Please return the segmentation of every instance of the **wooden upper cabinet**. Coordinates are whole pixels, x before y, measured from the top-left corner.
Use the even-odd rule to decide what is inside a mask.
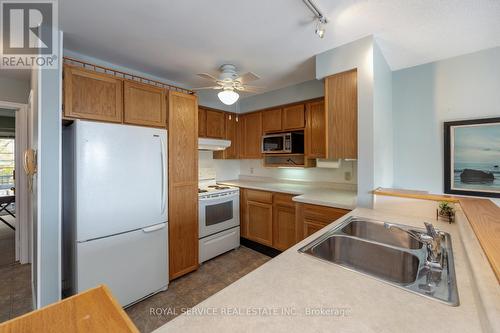
[[[326,121],[327,125],[326,136],[327,140],[326,151],[327,158],[332,159],[356,159],[358,147],[357,132],[357,119],[358,115],[357,96],[357,70],[355,69],[325,78],[325,99]]]
[[[158,127],[166,127],[167,123],[167,119],[165,90],[166,89],[131,81],[124,81],[124,123],[138,125]]]
[[[305,108],[304,104],[299,104],[283,108],[283,127],[282,125],[283,130],[290,130],[303,129],[305,125]]]
[[[170,90],[168,98],[169,105],[168,109],[169,115],[168,147],[169,165],[169,213],[169,274],[171,280],[197,269],[199,260],[198,251],[198,142],[198,108],[196,96]]]
[[[262,112],[253,112],[240,117],[241,123],[241,135],[242,139],[240,147],[240,157],[248,159],[260,159],[262,156],[261,151],[262,129]]]
[[[267,110],[262,112],[262,130],[264,133],[268,132],[277,131],[281,131],[282,129],[282,109],[273,109],[271,110]]]
[[[239,158],[239,137],[238,132],[239,120],[239,116],[233,113],[227,113],[225,116],[225,139],[231,141],[231,146],[224,150],[224,159],[235,159]]]
[[[206,110],[200,107],[198,109],[198,136],[201,137],[206,137]]]
[[[210,110],[206,109],[206,136],[210,138],[224,139],[225,125],[225,118],[224,116],[225,112],[219,111]]]
[[[122,123],[123,107],[123,80],[113,76],[84,69],[68,65],[64,65],[64,116],[66,117]]]
[[[306,116],[305,141],[305,153],[308,158],[326,158],[326,134],[325,113],[324,100],[314,102],[306,103]]]

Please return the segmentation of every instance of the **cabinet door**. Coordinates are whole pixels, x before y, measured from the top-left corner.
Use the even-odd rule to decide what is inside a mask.
[[[283,130],[288,130],[303,129],[305,125],[305,109],[304,104],[299,104],[297,105],[291,106],[283,108]]]
[[[210,138],[224,139],[224,133],[225,121],[224,112],[215,111],[211,110],[206,110],[206,136]]]
[[[224,150],[224,159],[237,159],[239,156],[239,147],[238,132],[237,128],[239,119],[237,115],[232,113],[225,114],[225,139],[226,139],[231,141],[231,146]]]
[[[281,194],[274,194],[273,219],[273,247],[283,251],[294,245],[296,242],[295,211],[295,207],[292,201],[292,196]]]
[[[140,125],[158,127],[166,127],[166,106],[165,89],[130,81],[124,81],[124,122],[128,124]]]
[[[206,110],[202,108],[198,108],[198,136],[201,137],[206,137]]]
[[[350,212],[349,210],[310,204],[296,204],[296,236],[297,242],[328,225]]]
[[[358,115],[357,100],[357,72],[355,69],[350,71],[330,76],[325,79],[325,105],[327,126],[326,130],[327,136],[326,154],[328,159],[356,159],[358,146],[357,142],[357,119]]]
[[[326,144],[325,121],[325,115],[324,102],[322,101],[307,103],[306,108],[306,117],[305,140],[306,156],[309,158],[326,158]]]
[[[320,230],[327,225],[316,220],[310,219],[305,219],[303,225],[303,238],[307,238],[309,236]]]
[[[262,129],[262,112],[256,112],[254,113],[246,114],[239,119],[243,119],[242,126],[242,158],[253,159],[260,159],[262,156],[261,151]]]
[[[64,116],[74,118],[104,121],[111,122],[122,122],[123,116],[123,81],[113,76],[67,65],[64,65]]]
[[[247,236],[250,239],[265,245],[269,246],[273,246],[272,223],[273,218],[272,209],[272,204],[251,201],[247,201],[246,209],[248,218],[247,221],[248,223],[247,227],[248,231]]]
[[[198,268],[198,149],[198,113],[197,96],[169,91],[169,129],[168,133],[169,161],[169,249],[169,265],[170,279],[176,278],[194,270]]]
[[[274,109],[272,110],[267,110],[262,112],[262,129],[264,133],[268,132],[277,131],[281,131],[282,129],[282,110],[280,109]]]

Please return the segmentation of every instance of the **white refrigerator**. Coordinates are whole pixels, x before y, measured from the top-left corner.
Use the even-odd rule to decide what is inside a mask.
[[[167,288],[168,282],[168,204],[167,130],[77,120],[63,130],[63,249],[63,286],[70,295],[105,283],[123,307]]]

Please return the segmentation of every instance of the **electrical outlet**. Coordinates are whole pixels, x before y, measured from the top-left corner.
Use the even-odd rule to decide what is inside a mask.
[[[346,181],[350,181],[352,179],[352,175],[351,172],[347,171],[344,173],[344,178]]]
[[[253,174],[254,174],[254,169],[252,166],[250,169],[250,173]]]

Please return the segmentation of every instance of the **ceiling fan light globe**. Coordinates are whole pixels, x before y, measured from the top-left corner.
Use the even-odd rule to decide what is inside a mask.
[[[239,98],[239,94],[232,90],[226,89],[228,90],[224,90],[218,93],[218,97],[222,103],[226,104],[227,105],[231,105],[235,103]]]

